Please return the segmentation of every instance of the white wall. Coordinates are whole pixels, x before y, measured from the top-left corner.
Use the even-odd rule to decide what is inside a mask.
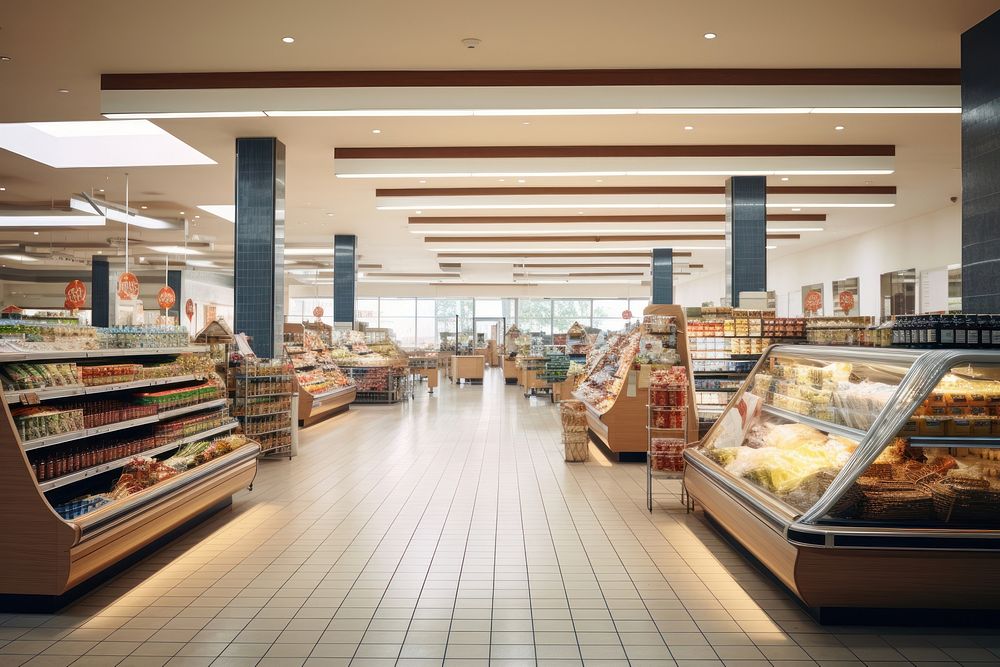
[[[806,284],[824,283],[825,314],[834,313],[832,281],[853,277],[859,277],[859,308],[862,315],[879,315],[880,275],[885,272],[913,268],[918,271],[937,268],[961,262],[961,206],[955,205],[911,219],[769,261],[768,270],[768,289],[776,292],[779,315],[801,315],[801,287]],[[704,301],[714,301],[717,305],[724,294],[724,275],[720,272],[678,285],[674,290],[679,303],[689,306],[699,305]]]

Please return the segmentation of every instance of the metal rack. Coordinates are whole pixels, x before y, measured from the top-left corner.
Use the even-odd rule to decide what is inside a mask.
[[[351,366],[342,368],[354,382],[357,387],[357,396],[354,403],[365,404],[390,404],[402,401],[413,396],[413,379],[406,367],[384,366]],[[387,371],[385,381],[374,384],[365,376],[376,371]]]
[[[287,457],[291,459],[294,454],[294,421],[293,417],[294,373],[290,361],[284,358],[272,359],[246,358],[236,372],[236,386],[235,411],[245,435],[260,443],[262,457]]]

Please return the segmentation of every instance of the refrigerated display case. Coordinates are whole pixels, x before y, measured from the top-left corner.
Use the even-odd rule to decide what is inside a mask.
[[[996,567],[1000,549],[1000,353],[974,350],[915,350],[778,345],[769,349],[699,446],[685,451],[685,489],[690,498],[821,618],[837,617],[846,608],[997,609],[1000,605],[1000,571]]]

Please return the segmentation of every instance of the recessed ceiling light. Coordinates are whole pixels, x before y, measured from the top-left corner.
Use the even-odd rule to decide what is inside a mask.
[[[4,55],[0,57],[0,62],[10,62],[12,59],[12,57]]]
[[[381,134],[382,131],[379,129],[373,129],[371,132],[374,134]]]
[[[427,181],[425,179],[421,179],[419,182],[422,184],[425,184]]]
[[[6,187],[0,187],[0,191],[6,191]]]
[[[105,189],[101,188],[101,189],[97,190],[102,193],[105,192]]]
[[[522,125],[529,125],[531,124],[530,121],[522,121]]]
[[[199,219],[200,217],[199,215],[195,215],[194,217],[195,219]]]
[[[603,179],[596,179],[596,182],[600,183],[604,182]]]
[[[333,217],[334,215],[334,213],[330,212],[332,213],[327,213],[328,218],[329,217]]]
[[[179,215],[185,215],[185,211],[179,211]]]
[[[103,252],[102,250],[98,250],[97,254],[102,256]]]
[[[286,44],[291,44],[295,42],[294,38],[290,36],[284,36],[286,37],[282,37],[282,42]]]
[[[781,177],[781,181],[785,182],[789,181],[789,178],[787,177]]]
[[[422,214],[422,210],[417,210],[415,213],[418,215]]]
[[[717,34],[713,32],[708,32],[704,34],[704,38],[708,40],[711,40],[717,38]]]
[[[792,208],[791,210],[794,212],[798,212],[801,211],[801,208]]]
[[[505,182],[505,179],[502,178],[497,180],[499,180],[499,182]]]
[[[518,179],[517,182],[522,184],[526,182],[525,179]]]
[[[846,128],[845,127],[841,125],[837,125],[834,129],[837,131],[842,131]]]
[[[62,94],[66,94],[70,92],[69,89],[61,88],[57,90],[57,92]]]
[[[144,210],[148,209],[148,206],[146,205],[141,205],[140,208]]]
[[[690,131],[694,130],[694,127],[689,125],[688,126],[684,126],[684,130],[686,131]]]
[[[33,235],[39,235],[39,232],[34,230]]]

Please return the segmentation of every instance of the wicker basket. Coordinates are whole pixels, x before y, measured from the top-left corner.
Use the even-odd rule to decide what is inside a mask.
[[[933,517],[933,503],[931,491],[925,486],[902,480],[881,480],[870,478],[860,478],[857,483],[862,493],[859,516],[863,519],[887,521],[906,521],[927,520]],[[863,484],[862,479],[866,480]]]
[[[988,481],[980,479],[950,477],[938,481],[931,486],[935,514],[938,520],[946,523],[985,522],[996,523],[1000,504],[1000,491],[991,488]]]
[[[564,434],[562,439],[564,448],[564,458],[566,462],[584,462],[588,460],[589,456],[589,445],[590,443],[589,436],[585,433],[578,435],[574,434]]]
[[[585,404],[578,400],[566,400],[559,403],[561,421],[563,433],[584,433],[587,431],[586,408]]]

